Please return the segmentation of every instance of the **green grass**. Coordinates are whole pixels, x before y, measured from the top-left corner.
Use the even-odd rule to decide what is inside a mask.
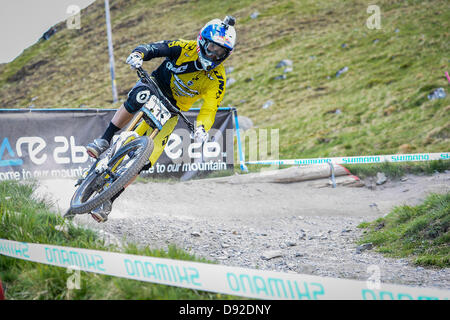
[[[351,173],[361,178],[371,177],[376,176],[378,172],[383,172],[388,177],[392,179],[399,179],[407,174],[411,174],[422,175],[420,174],[430,175],[436,172],[443,172],[450,169],[450,160],[436,160],[438,161],[418,162],[392,163],[370,164],[362,164],[345,165],[346,168],[350,170]]]
[[[80,289],[68,290],[66,283],[71,274],[65,268],[46,265],[12,258],[0,255],[0,278],[7,289],[5,298],[15,300],[41,300],[78,299],[83,300],[102,299],[131,299],[135,300],[148,299],[236,299],[236,297],[143,282],[84,272],[80,273]],[[49,244],[63,246],[112,251],[122,251],[125,253],[174,259],[204,262],[208,260],[197,258],[174,246],[170,246],[167,251],[145,247],[139,247],[134,244],[126,244],[124,248],[120,249],[112,245],[107,246],[104,242],[94,231],[78,227],[69,222],[68,232],[57,231],[56,226],[61,225],[65,222],[61,217],[49,211],[50,203],[44,199],[33,199],[32,194],[35,186],[31,184],[20,183],[13,181],[2,181],[0,185],[0,238],[18,241]]]
[[[359,244],[371,242],[375,247],[377,251],[391,257],[412,258],[415,264],[423,266],[450,267],[450,193],[442,195],[436,194],[432,194],[427,197],[423,204],[416,206],[400,206],[395,208],[386,217],[378,219],[372,222],[366,222],[357,226],[368,230],[361,240]]]

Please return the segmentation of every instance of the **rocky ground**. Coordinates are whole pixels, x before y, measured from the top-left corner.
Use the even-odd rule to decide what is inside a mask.
[[[426,268],[416,266],[407,259],[386,258],[369,247],[358,247],[356,241],[361,238],[363,231],[357,227],[361,222],[374,220],[388,213],[395,205],[417,205],[431,192],[441,193],[450,191],[450,171],[429,176],[408,176],[398,181],[388,181],[381,185],[376,185],[373,180],[367,180],[364,187],[312,188],[308,182],[283,184],[275,183],[228,183],[227,178],[198,180],[176,183],[133,183],[115,203],[109,221],[100,225],[86,215],[76,217],[75,222],[106,232],[110,239],[134,242],[154,248],[165,248],[173,244],[198,256],[226,265],[351,279],[366,280],[379,270],[381,282],[450,289],[450,269]],[[65,180],[43,181],[40,191],[54,200],[56,210],[64,214],[73,191],[73,182]]]

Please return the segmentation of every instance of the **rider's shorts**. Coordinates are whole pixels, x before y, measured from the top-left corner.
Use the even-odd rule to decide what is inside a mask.
[[[129,113],[133,114],[140,110],[145,103],[148,102],[151,96],[155,95],[159,97],[163,95],[162,91],[159,88],[152,85],[149,85],[139,80],[131,90],[128,94],[128,98],[124,103],[125,108]],[[176,107],[176,102],[169,98],[168,98],[171,103]]]
[[[154,93],[151,87],[144,83],[139,80],[131,90],[128,94],[128,98],[124,103],[125,108],[129,113],[133,114],[141,109],[143,105],[147,102]]]

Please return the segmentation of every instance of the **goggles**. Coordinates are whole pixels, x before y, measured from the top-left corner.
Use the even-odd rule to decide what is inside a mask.
[[[225,48],[210,41],[209,40],[205,47],[205,52],[208,58],[210,58],[216,61],[219,61],[226,57],[228,50]]]

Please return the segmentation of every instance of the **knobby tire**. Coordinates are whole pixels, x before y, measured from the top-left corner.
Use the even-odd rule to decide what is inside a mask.
[[[64,216],[68,218],[73,217],[74,215],[87,213],[98,207],[104,202],[110,199],[115,195],[136,176],[147,162],[154,148],[153,140],[146,136],[142,136],[133,140],[119,149],[111,159],[109,163],[111,167],[122,158],[126,156],[129,152],[133,151],[137,152],[136,158],[129,168],[124,172],[107,188],[91,199],[90,199],[83,203],[83,197],[90,197],[94,191],[89,189],[98,177],[98,175],[94,171],[84,179],[84,180],[75,192],[71,200],[70,208]]]

